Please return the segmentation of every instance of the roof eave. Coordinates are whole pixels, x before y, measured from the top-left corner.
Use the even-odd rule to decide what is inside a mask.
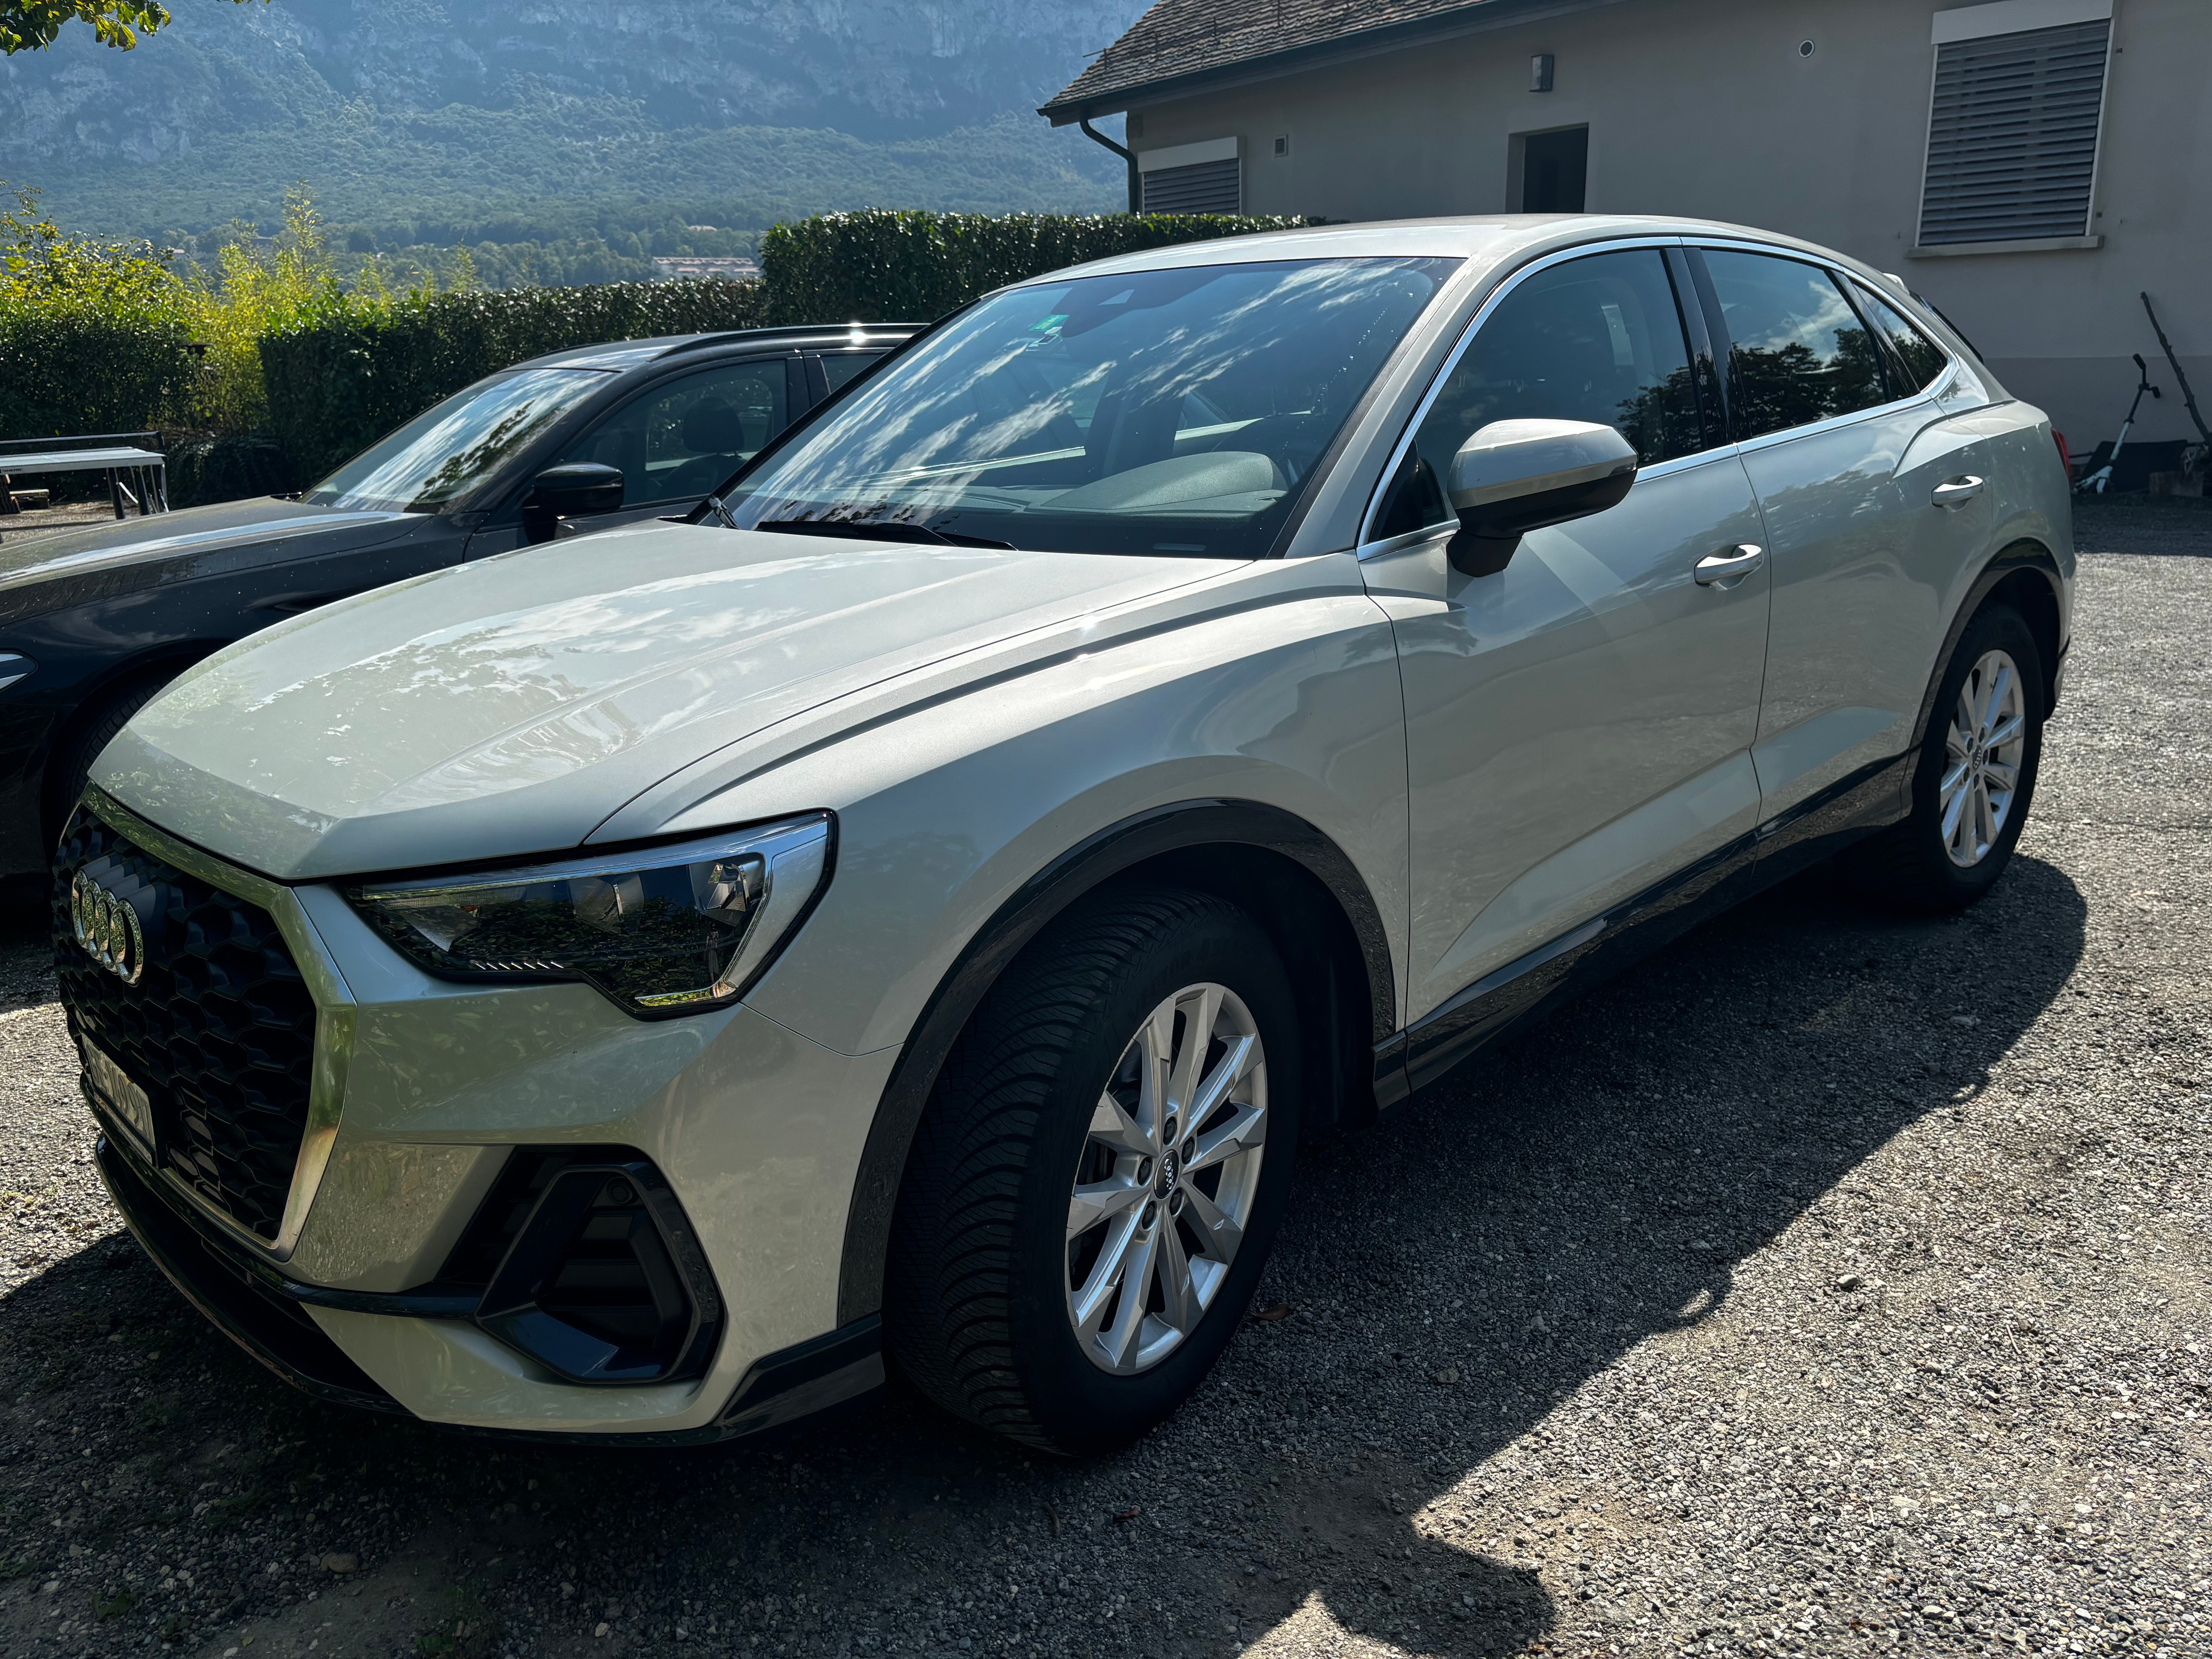
[[[1164,76],[1079,98],[1069,98],[1079,81],[1036,112],[1056,127],[1123,112],[1141,103],[1153,103],[1203,90],[1223,89],[1394,51],[1435,40],[1489,32],[1549,17],[1622,3],[1626,0],[1470,0],[1467,5],[1432,16],[1355,31],[1326,40],[1176,76]]]

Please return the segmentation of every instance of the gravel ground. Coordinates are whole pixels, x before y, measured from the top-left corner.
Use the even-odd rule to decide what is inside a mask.
[[[1038,1462],[896,1396],[769,1442],[685,1453],[620,1453],[485,1443],[319,1407],[271,1379],[202,1322],[120,1235],[95,1177],[33,918],[20,913],[0,939],[0,1045],[9,1123],[0,1164],[0,1650],[209,1656],[677,1652],[1085,1656],[1974,1652],[2212,1654],[2212,1532],[2207,1522],[2212,956],[2212,516],[2190,502],[2087,507],[2079,639],[2034,817],[2012,872],[1972,915],[1933,924],[1869,914],[1816,872],[1692,934],[1639,971],[1302,1165],[1297,1206],[1257,1304],[1290,1312],[1250,1323],[1199,1398],[1137,1449],[1087,1466]]]

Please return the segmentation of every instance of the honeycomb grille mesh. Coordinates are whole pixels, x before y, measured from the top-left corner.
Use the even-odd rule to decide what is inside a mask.
[[[265,1240],[276,1237],[307,1119],[316,1030],[316,1006],[275,921],[266,911],[158,860],[80,807],[63,839],[54,891],[53,942],[61,994],[73,1039],[94,1043],[144,1089],[152,1104],[158,1159],[217,1208]],[[147,963],[138,984],[130,985],[97,963],[76,941],[70,915],[70,883],[81,870],[135,905],[143,921]]]

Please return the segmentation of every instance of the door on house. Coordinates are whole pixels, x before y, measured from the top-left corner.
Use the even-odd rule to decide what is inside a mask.
[[[1522,211],[1534,213],[1580,213],[1585,210],[1589,131],[1586,125],[1527,135],[1522,139]]]

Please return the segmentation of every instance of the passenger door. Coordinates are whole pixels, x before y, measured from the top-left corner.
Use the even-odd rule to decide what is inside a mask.
[[[1735,434],[1765,516],[1773,589],[1767,672],[1753,757],[1763,793],[1762,819],[1797,817],[1873,778],[1908,745],[1946,618],[1938,614],[1953,573],[1989,536],[1990,502],[1969,494],[1956,508],[1937,505],[1942,485],[1972,474],[1972,430],[1948,431],[1929,388],[1948,359],[1887,306],[1878,333],[1860,310],[1878,302],[1839,273],[1810,261],[1741,249],[1701,249],[1707,296],[1728,338]],[[1885,337],[1893,324],[1907,338]]]
[[[1755,729],[1767,626],[1768,579],[1758,564],[1727,580],[1699,580],[1699,562],[1761,544],[1757,502],[1726,434],[1701,318],[1679,255],[1653,246],[1589,254],[1534,270],[1497,303],[1420,417],[1363,559],[1370,590],[1394,618],[1406,702],[1412,894],[1409,1024],[1486,978],[1510,978],[1570,933],[1753,829],[1759,798],[1748,754]],[[1450,569],[1444,552],[1453,526],[1437,485],[1465,438],[1491,421],[1525,416],[1613,424],[1637,447],[1642,471],[1626,502],[1595,516],[1528,534],[1502,573],[1471,579]]]

